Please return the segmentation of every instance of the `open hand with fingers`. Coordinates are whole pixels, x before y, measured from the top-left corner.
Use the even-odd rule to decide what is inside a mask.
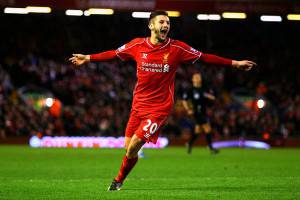
[[[86,63],[90,62],[90,55],[76,54],[72,54],[72,56],[73,57],[69,58],[69,62],[70,60],[73,64],[78,65],[82,65]]]
[[[251,70],[254,66],[258,66],[257,65],[255,62],[247,60],[237,61],[233,60],[232,63],[233,67],[247,71]]]

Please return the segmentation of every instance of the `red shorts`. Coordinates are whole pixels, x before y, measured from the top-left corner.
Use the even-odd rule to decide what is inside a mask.
[[[151,114],[143,115],[139,115],[137,111],[131,111],[129,120],[127,124],[125,135],[127,137],[132,137],[134,134],[141,139],[148,143],[151,142],[155,144],[157,141],[159,133],[162,127],[166,121],[168,116],[167,115]]]

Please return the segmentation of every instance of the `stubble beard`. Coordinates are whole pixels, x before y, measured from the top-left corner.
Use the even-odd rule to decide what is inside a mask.
[[[160,30],[155,30],[156,38],[158,41],[162,43],[163,42],[167,39],[165,37],[164,39],[160,37]]]

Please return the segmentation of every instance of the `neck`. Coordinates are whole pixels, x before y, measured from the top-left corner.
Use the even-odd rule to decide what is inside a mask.
[[[157,45],[161,44],[165,41],[159,40],[158,40],[156,36],[153,34],[151,34],[150,41],[152,44]]]

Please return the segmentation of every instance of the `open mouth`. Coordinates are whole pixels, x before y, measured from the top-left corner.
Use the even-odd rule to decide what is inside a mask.
[[[163,29],[159,31],[161,32],[159,33],[163,34],[167,34],[168,30],[169,29]]]
[[[161,38],[166,38],[168,31],[168,29],[163,29],[161,30],[160,30],[159,34]]]

